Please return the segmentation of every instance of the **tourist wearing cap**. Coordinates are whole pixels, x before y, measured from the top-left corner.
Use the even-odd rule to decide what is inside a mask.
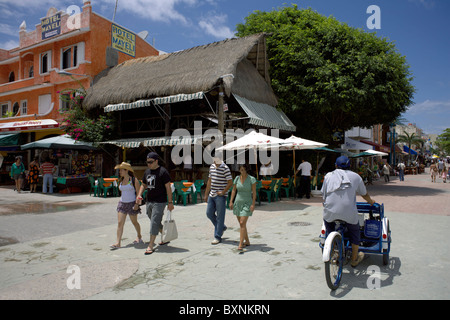
[[[328,173],[325,177],[321,191],[323,198],[323,217],[327,233],[328,234],[335,230],[335,220],[341,220],[346,222],[349,233],[350,241],[352,245],[352,258],[351,263],[352,267],[356,267],[364,258],[364,253],[358,252],[359,248],[360,236],[359,220],[356,202],[356,193],[360,195],[372,206],[375,202],[367,192],[366,188],[362,179],[358,174],[348,170],[350,167],[350,161],[346,156],[337,157],[336,164],[336,169],[332,172]]]
[[[142,184],[139,190],[137,198],[137,202],[139,205],[142,201],[142,195],[147,188],[146,205],[147,214],[150,220],[150,242],[146,251],[145,252],[146,255],[153,254],[156,237],[162,229],[162,225],[161,223],[166,205],[167,205],[169,212],[174,209],[171,189],[170,184],[170,176],[167,170],[159,164],[160,158],[156,152],[150,152],[147,156],[147,163],[148,167],[144,173]],[[164,243],[160,243],[162,246]]]
[[[120,177],[119,182],[119,189],[121,192],[121,196],[117,207],[118,217],[117,242],[109,247],[113,250],[120,248],[124,225],[126,220],[128,214],[135,228],[137,233],[137,237],[133,244],[143,243],[140,225],[137,219],[137,214],[141,213],[139,206],[136,202],[136,190],[139,190],[140,185],[138,180],[134,176],[134,171],[129,163],[123,162],[121,164],[116,166],[115,169],[119,169],[119,173]]]

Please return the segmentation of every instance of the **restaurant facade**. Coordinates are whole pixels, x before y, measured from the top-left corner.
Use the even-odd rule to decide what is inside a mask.
[[[140,176],[146,168],[145,157],[150,149],[160,154],[169,170],[173,181],[185,178],[194,180],[206,178],[208,166],[201,160],[195,161],[194,155],[203,154],[211,143],[211,136],[207,134],[216,131],[224,135],[247,132],[251,129],[262,130],[266,133],[286,138],[297,129],[284,113],[276,108],[278,101],[271,87],[269,72],[269,63],[266,50],[266,34],[258,34],[246,37],[229,39],[156,57],[148,57],[127,61],[99,75],[98,79],[87,95],[83,105],[88,109],[101,109],[116,116],[119,130],[117,139],[102,142],[122,148],[119,161],[129,161]],[[191,158],[194,164],[190,175],[186,177],[185,163],[175,163],[172,156],[175,148],[182,149],[188,153],[181,152],[178,156]]]

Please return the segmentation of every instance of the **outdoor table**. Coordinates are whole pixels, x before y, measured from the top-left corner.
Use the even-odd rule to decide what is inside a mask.
[[[261,180],[262,184],[262,188],[267,189],[269,188],[271,183],[272,183],[272,180]]]
[[[186,188],[181,189],[186,192],[187,191],[190,189],[191,189],[191,193],[194,193],[195,191],[195,187],[194,182],[183,182],[183,184]]]
[[[103,185],[104,187],[108,187],[112,184],[110,183],[113,183],[115,187],[116,186],[118,185],[118,178],[103,178],[103,179],[105,183]]]
[[[194,182],[182,182],[183,184],[186,188],[181,189],[185,192],[189,190],[190,188],[190,193],[194,198],[196,190]],[[170,183],[172,194],[175,192],[175,188],[174,183]]]
[[[183,191],[187,191],[187,190],[191,189],[191,191],[193,194],[196,190],[195,186],[193,182],[183,182],[183,186],[187,187],[182,189]],[[175,190],[175,187],[173,183],[171,183],[171,188],[172,194]]]

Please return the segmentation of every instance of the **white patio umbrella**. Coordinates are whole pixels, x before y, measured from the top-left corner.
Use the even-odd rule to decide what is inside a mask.
[[[217,151],[226,150],[232,150],[253,149],[265,149],[275,147],[279,147],[286,142],[284,139],[266,135],[255,131],[253,131],[221,147],[217,148]]]
[[[280,150],[297,150],[314,149],[327,146],[327,144],[310,140],[298,137],[292,135],[292,136],[284,140],[285,144],[280,147]]]
[[[217,151],[230,150],[254,150],[255,157],[256,159],[256,150],[261,149],[277,148],[281,145],[285,143],[286,140],[253,131],[248,134],[223,146],[216,149]],[[259,179],[258,168],[257,163],[256,166],[257,179]]]
[[[295,175],[296,168],[295,165],[295,150],[304,150],[322,148],[326,146],[327,146],[327,144],[311,140],[306,139],[292,135],[292,136],[284,140],[286,142],[280,148],[280,150],[292,150],[293,152],[293,163],[294,177]],[[317,158],[316,168],[317,168],[316,172],[316,176],[317,176],[319,164],[319,162]]]
[[[387,153],[374,150],[372,150],[368,149],[370,150],[366,150],[363,152],[371,154],[375,156],[388,156],[389,154]]]

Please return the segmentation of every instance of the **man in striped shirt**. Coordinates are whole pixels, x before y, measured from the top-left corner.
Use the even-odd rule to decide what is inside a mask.
[[[52,162],[51,163],[49,158],[46,158],[43,164],[41,165],[40,169],[43,175],[43,193],[47,193],[48,187],[49,184],[49,193],[53,193],[53,172],[54,174],[56,168],[54,164]]]
[[[206,216],[210,219],[214,226],[214,240],[210,243],[216,245],[221,242],[223,233],[226,229],[225,223],[226,201],[228,191],[232,185],[232,176],[229,168],[220,158],[214,157],[214,162],[210,166],[207,186],[205,192],[205,200],[207,204]]]

